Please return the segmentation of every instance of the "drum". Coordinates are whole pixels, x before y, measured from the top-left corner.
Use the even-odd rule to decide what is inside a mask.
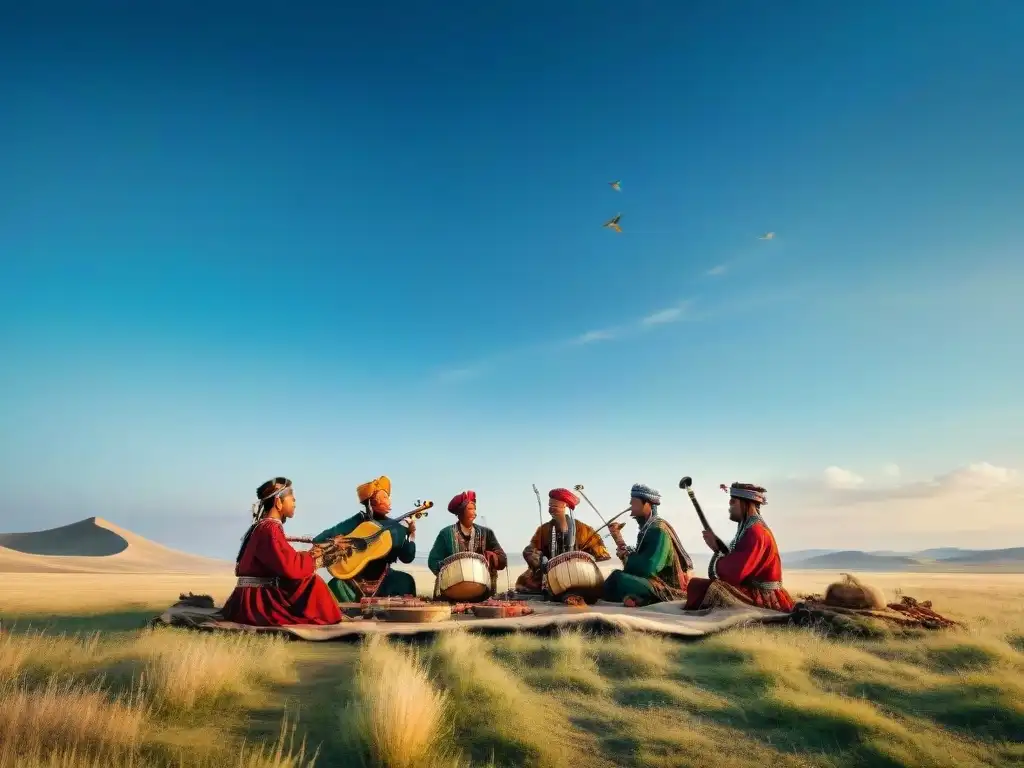
[[[445,559],[442,563],[438,573],[435,592],[446,600],[458,602],[473,602],[490,598],[492,591],[492,581],[486,558],[480,554],[469,552],[459,552]]]
[[[555,597],[559,597],[570,591],[591,594],[595,592],[599,593],[605,578],[599,569],[595,560],[590,554],[582,551],[570,551],[551,559],[548,563],[547,577],[549,591]]]

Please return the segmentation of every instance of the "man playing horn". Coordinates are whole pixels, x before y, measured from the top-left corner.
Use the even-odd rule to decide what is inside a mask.
[[[515,588],[517,592],[539,594],[543,592],[544,575],[548,561],[556,556],[575,550],[588,553],[598,562],[610,560],[610,556],[599,534],[590,526],[569,516],[567,511],[576,509],[580,498],[566,488],[556,488],[549,492],[549,513],[552,519],[537,528],[533,537],[522,553],[529,568],[518,577]],[[571,590],[561,597],[563,601],[574,596]]]
[[[362,522],[373,520],[388,528],[392,541],[392,548],[388,555],[381,559],[372,561],[354,578],[345,580],[332,578],[327,585],[340,603],[358,602],[362,597],[396,597],[417,595],[415,580],[410,574],[392,569],[392,564],[398,560],[405,564],[413,563],[416,551],[415,538],[416,522],[410,518],[407,527],[389,520],[388,515],[391,510],[391,482],[387,475],[357,486],[357,497],[364,507],[361,512],[320,533],[313,539],[315,543],[324,542],[349,534]]]
[[[709,531],[704,531],[704,540],[714,553],[709,566],[709,579],[695,578],[690,581],[685,610],[752,605],[787,612],[793,611],[794,602],[782,583],[782,566],[778,548],[773,535],[761,516],[760,509],[766,502],[766,488],[746,483],[733,483],[729,489],[722,485],[722,489],[729,492],[729,518],[738,524],[737,532],[728,547],[730,553],[723,555],[717,551],[715,535]]]
[[[455,495],[448,504],[448,511],[457,516],[457,520],[452,526],[444,528],[438,533],[428,558],[428,567],[435,577],[439,574],[442,562],[447,558],[459,552],[471,552],[485,556],[491,576],[491,594],[497,593],[497,573],[507,567],[507,557],[491,529],[475,524],[477,513],[477,493],[471,489]]]
[[[672,526],[657,514],[662,498],[657,490],[642,484],[634,484],[631,489],[630,514],[639,526],[636,548],[627,546],[621,535],[622,523],[612,522],[608,527],[618,546],[616,554],[623,563],[623,569],[611,572],[604,584],[604,600],[612,602],[621,602],[629,607],[685,599],[693,567],[692,560],[680,542]]]
[[[257,490],[257,501],[252,510],[253,521],[243,538],[236,562],[237,585],[220,612],[227,621],[256,626],[280,626],[302,624],[335,624],[343,620],[338,606],[324,582],[315,572],[321,566],[324,552],[331,547],[330,543],[316,545],[307,551],[296,551],[286,539],[283,529],[284,522],[294,516],[296,503],[291,479],[278,477],[262,484]]]

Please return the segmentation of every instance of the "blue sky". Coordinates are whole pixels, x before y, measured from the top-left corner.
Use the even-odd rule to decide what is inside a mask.
[[[354,486],[380,473],[393,476],[398,509],[429,496],[441,506],[421,527],[424,546],[449,518],[442,505],[465,486],[481,492],[481,510],[510,551],[520,550],[538,518],[531,488],[584,483],[606,515],[626,505],[630,484],[645,481],[666,493],[665,513],[698,548],[696,520],[676,482],[688,473],[723,521],[718,482],[757,481],[782,492],[771,513],[784,548],[842,545],[856,520],[822,518],[797,526],[798,510],[822,503],[805,487],[849,471],[857,488],[929,482],[981,461],[1010,473],[1024,466],[1022,393],[1024,137],[1024,7],[1015,2],[729,5],[565,3],[530,6],[457,2],[371,10],[155,3],[127,11],[92,3],[19,10],[0,28],[0,252],[7,289],[0,310],[1,459],[14,483],[0,528],[24,531],[96,514],[172,546],[231,556],[258,483],[276,473],[295,478],[300,506],[295,531],[315,532],[354,511]],[[970,529],[979,543],[996,546],[1006,538],[995,522]],[[623,235],[599,226],[621,211]],[[950,519],[942,544],[963,533]]]

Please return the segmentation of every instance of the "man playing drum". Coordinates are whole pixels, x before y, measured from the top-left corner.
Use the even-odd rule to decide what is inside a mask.
[[[588,553],[598,562],[610,560],[610,555],[604,545],[601,536],[591,527],[585,523],[569,519],[568,510],[575,509],[579,502],[579,497],[565,488],[556,488],[549,492],[549,513],[553,519],[537,528],[533,537],[522,553],[529,568],[517,578],[516,591],[524,593],[539,594],[543,592],[544,573],[549,560],[570,551],[582,551]],[[562,600],[574,596],[571,591],[562,596]]]
[[[486,559],[491,579],[491,594],[497,593],[497,573],[507,567],[507,557],[491,529],[475,524],[477,513],[477,493],[472,490],[466,490],[453,497],[448,505],[448,511],[457,516],[457,520],[452,526],[444,528],[438,533],[428,558],[428,567],[435,576],[439,574],[443,562],[448,558],[458,553],[469,552],[481,555]]]
[[[705,530],[704,539],[714,553],[709,566],[709,579],[695,578],[690,581],[685,610],[752,605],[787,612],[793,611],[794,602],[782,583],[782,566],[778,548],[773,535],[761,516],[760,509],[766,502],[766,488],[746,483],[733,483],[730,489],[729,518],[738,524],[737,532],[728,548],[730,553],[723,555],[717,551],[714,534]]]
[[[628,608],[652,603],[685,599],[693,567],[691,560],[670,524],[657,514],[661,499],[660,493],[651,487],[636,483],[631,490],[631,516],[639,525],[636,548],[627,546],[621,536],[622,523],[613,522],[608,527],[618,546],[616,554],[623,563],[623,569],[613,571],[605,581],[603,599],[612,602],[623,602]]]
[[[357,486],[357,497],[364,507],[361,512],[320,533],[312,540],[316,543],[327,542],[338,536],[349,535],[362,521],[373,520],[386,526],[391,533],[392,549],[386,557],[370,562],[357,577],[346,580],[333,578],[327,583],[339,603],[357,602],[364,597],[396,597],[416,595],[415,579],[409,574],[392,569],[391,565],[397,560],[407,564],[413,562],[416,550],[415,539],[416,520],[410,519],[407,527],[389,520],[387,516],[391,509],[391,482],[387,475]]]

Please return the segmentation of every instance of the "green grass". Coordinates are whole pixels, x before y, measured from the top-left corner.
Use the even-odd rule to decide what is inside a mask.
[[[1024,764],[1024,620],[1009,600],[978,597],[958,603],[974,610],[951,614],[968,622],[972,630],[844,639],[794,627],[747,627],[692,643],[639,634],[602,636],[571,632],[551,637],[515,634],[489,638],[453,633],[433,643],[292,643],[272,638],[139,629],[154,613],[126,610],[83,616],[31,617],[0,640],[0,768],[7,766],[282,766],[333,765],[453,768],[472,766],[652,766],[830,766],[982,766]]]

